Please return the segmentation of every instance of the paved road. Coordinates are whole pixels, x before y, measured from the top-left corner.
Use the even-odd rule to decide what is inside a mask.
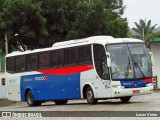
[[[28,107],[26,103],[18,103],[11,106],[5,107],[0,107],[1,108],[0,111],[4,110],[7,111],[28,111],[138,111],[160,111],[160,92],[154,92],[154,93],[149,95],[145,95],[135,96],[131,98],[130,102],[126,104],[122,103],[121,103],[120,99],[116,99],[99,101],[98,104],[94,105],[89,105],[86,100],[71,100],[65,105],[55,105],[54,102],[51,102],[43,103],[42,106],[34,107]]]
[[[28,107],[26,103],[18,103],[11,106],[4,107],[0,107],[0,111],[30,111],[34,112],[39,111],[62,111],[61,114],[64,111],[82,111],[83,114],[83,111],[160,111],[160,92],[154,92],[153,94],[147,95],[135,96],[131,98],[130,102],[125,104],[123,103],[118,99],[107,100],[99,101],[99,103],[95,105],[91,105],[87,104],[86,100],[71,100],[66,104],[68,105],[55,105],[54,102],[48,102],[41,105],[43,106],[33,107]],[[94,114],[89,115],[90,117],[93,115],[93,117],[96,113]],[[47,114],[50,114],[48,115],[53,114],[53,112]],[[74,112],[73,113],[69,113],[70,115],[74,114]],[[54,112],[55,115],[57,113],[55,112]],[[58,113],[59,115],[60,113],[60,112]],[[61,118],[63,116],[62,114]],[[59,116],[58,114],[57,116]]]

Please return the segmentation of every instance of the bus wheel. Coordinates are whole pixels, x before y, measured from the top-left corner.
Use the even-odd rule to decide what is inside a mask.
[[[28,91],[26,95],[26,99],[28,106],[39,106],[43,103],[39,101],[34,101],[32,92],[30,91]]]
[[[126,103],[129,102],[129,101],[131,97],[130,96],[128,97],[122,97],[120,98],[122,102],[122,103]]]
[[[55,104],[58,105],[63,105],[67,104],[68,100],[54,100]]]
[[[99,100],[94,98],[94,94],[92,88],[90,87],[88,87],[86,91],[86,95],[87,101],[89,104],[96,104],[98,101]]]

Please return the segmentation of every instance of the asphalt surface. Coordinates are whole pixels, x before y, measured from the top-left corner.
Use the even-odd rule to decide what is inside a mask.
[[[118,99],[99,100],[98,104],[94,105],[92,105],[88,104],[86,100],[69,100],[69,102],[65,105],[55,105],[52,101],[44,103],[40,106],[34,107],[28,107],[26,103],[27,102],[18,102],[5,107],[0,107],[0,111],[4,110],[7,111],[15,111],[13,110],[20,111],[138,111],[160,111],[160,92],[154,92],[153,94],[145,95],[133,96],[129,102],[130,103],[123,103]]]
[[[123,103],[119,100],[121,99],[112,99],[99,101],[98,104],[94,105],[89,105],[86,100],[69,100],[69,102],[65,105],[55,105],[52,101],[44,103],[40,106],[34,107],[28,107],[26,103],[25,102],[21,102],[13,103],[12,105],[4,107],[0,107],[0,111],[10,111],[14,112],[15,111],[22,112],[26,113],[24,112],[46,112],[48,116],[48,117],[53,116],[54,120],[58,119],[59,117],[64,120],[67,119],[72,119],[77,120],[75,119],[81,120],[85,118],[83,117],[87,117],[88,118],[84,120],[90,119],[94,119],[97,117],[101,119],[105,119],[106,118],[111,120],[113,119],[128,120],[125,116],[127,117],[127,112],[122,113],[120,116],[122,115],[122,117],[119,117],[115,111],[123,112],[124,111],[132,111],[137,112],[137,114],[145,112],[143,111],[147,111],[150,113],[158,113],[159,116],[160,112],[160,92],[155,92],[152,94],[148,95],[144,95],[136,96],[132,97],[129,103]],[[135,115],[135,118],[133,119],[139,120],[143,119],[145,117],[145,120],[156,120],[160,119],[154,116],[152,117],[144,116],[139,116],[139,117]],[[110,112],[111,116],[108,118],[106,114],[108,114],[109,111]],[[132,118],[128,118],[131,120],[132,120]],[[129,114],[131,113],[133,112],[129,112]],[[51,118],[46,118],[49,119]]]
[[[0,109],[2,107],[11,106],[15,104],[16,104],[16,102],[7,100],[8,99],[0,99]]]

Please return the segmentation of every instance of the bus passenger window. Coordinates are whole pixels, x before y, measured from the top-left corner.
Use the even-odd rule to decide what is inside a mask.
[[[52,50],[51,57],[51,61],[52,59],[51,64],[51,65],[55,67],[62,66],[63,66],[63,50],[54,50],[53,52]]]
[[[64,64],[66,65],[71,63],[70,53],[70,49],[66,49],[65,51],[64,49]]]
[[[85,61],[87,62],[91,62],[92,61],[91,48],[90,46],[86,47],[85,48]]]
[[[84,63],[84,58],[85,54],[84,51],[84,47],[80,47],[82,48],[78,48],[78,62],[80,63]]]
[[[49,52],[42,52],[44,53],[39,53],[39,68],[48,68],[50,65],[50,56]]]
[[[26,57],[24,56],[20,56],[16,57],[16,71],[18,72],[25,71],[26,67]]]
[[[76,64],[77,63],[77,59],[76,48],[72,48],[64,50],[64,63],[65,65],[69,65]]]
[[[76,64],[77,62],[77,54],[75,53],[77,53],[75,48],[74,48],[70,50],[70,56],[71,64]]]
[[[30,54],[32,55],[27,55],[27,70],[33,70],[37,69],[38,60],[37,55],[38,54]]]
[[[91,46],[86,46],[78,48],[78,61],[80,64],[85,63],[92,63],[92,57],[91,50]]]
[[[15,57],[10,57],[6,59],[6,71],[10,73],[16,72],[15,71]]]

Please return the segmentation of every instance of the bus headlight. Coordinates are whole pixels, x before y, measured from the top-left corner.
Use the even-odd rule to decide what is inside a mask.
[[[151,83],[147,84],[146,83],[146,87],[149,87],[154,85]]]
[[[124,89],[126,87],[118,85],[114,85],[111,87],[119,89]]]

